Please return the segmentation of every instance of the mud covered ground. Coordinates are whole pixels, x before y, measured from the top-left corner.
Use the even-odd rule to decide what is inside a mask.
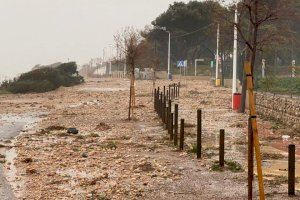
[[[24,113],[33,112],[48,113],[40,115],[41,121],[31,129],[25,130],[16,140],[14,146],[17,156],[14,160],[16,175],[10,180],[17,198],[24,199],[173,199],[247,199],[247,190],[246,145],[247,115],[234,113],[230,108],[230,89],[212,87],[209,82],[196,80],[189,80],[182,86],[179,100],[175,100],[179,105],[179,118],[184,118],[188,126],[185,130],[186,140],[185,150],[181,152],[174,147],[156,114],[153,110],[152,83],[148,81],[136,81],[136,107],[134,111],[134,120],[128,121],[127,116],[129,80],[123,79],[93,79],[82,85],[69,88],[61,88],[56,91],[43,94],[9,95],[0,96],[0,114],[11,114],[20,115]],[[266,192],[268,199],[287,199],[287,187],[286,182],[287,170],[287,154],[283,145],[293,142],[297,142],[297,138],[292,137],[278,146],[272,145],[282,141],[282,135],[286,134],[274,128],[273,123],[259,120],[259,129],[261,130],[263,158]],[[196,112],[198,108],[203,108],[203,159],[197,160],[193,151],[196,140]],[[221,173],[215,163],[218,159],[218,145],[219,129],[225,129],[225,159],[229,165]],[[79,134],[67,134],[66,129],[70,127],[75,127],[79,130]],[[9,172],[11,163],[5,162],[5,171]],[[167,85],[168,81],[157,81],[160,86]],[[297,175],[299,180],[299,161],[297,161]]]

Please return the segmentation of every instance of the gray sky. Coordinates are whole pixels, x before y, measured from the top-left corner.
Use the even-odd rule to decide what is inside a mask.
[[[69,59],[74,60],[81,64],[88,62],[90,58],[102,56],[102,48],[113,43],[113,35],[122,28],[129,25],[138,28],[142,28],[146,25],[150,24],[158,15],[167,9],[169,4],[174,2],[174,0],[0,0],[0,75],[14,75],[28,70],[36,64],[48,64],[59,61],[64,63]],[[187,0],[182,1],[189,2]]]

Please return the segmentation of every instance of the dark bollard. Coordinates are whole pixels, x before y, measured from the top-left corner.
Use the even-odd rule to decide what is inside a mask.
[[[163,93],[164,97],[166,94],[166,89],[164,85]]]
[[[165,125],[166,121],[166,97],[164,94],[163,102],[162,117],[162,121]]]
[[[184,149],[184,119],[181,119],[180,130],[180,140],[179,149],[182,150]]]
[[[162,102],[162,93],[160,93],[159,96],[159,102],[158,100],[159,107],[158,112],[158,116],[161,118]]]
[[[176,84],[174,82],[173,86],[174,94],[174,99],[176,99]]]
[[[219,143],[220,141],[219,150],[219,163],[220,167],[224,167],[224,149],[225,145],[224,144],[224,139],[225,131],[226,130],[222,129],[220,131],[220,139]]]
[[[171,99],[171,93],[172,95],[171,90],[171,85],[169,83],[168,88],[168,89],[170,93],[169,99]]]
[[[173,129],[174,125],[173,127],[174,118],[174,114],[172,113],[170,113],[169,126],[169,132],[171,142],[173,139]]]
[[[180,95],[180,81],[178,84],[178,98]]]
[[[201,157],[201,152],[202,146],[201,142],[202,136],[202,111],[203,110],[199,109],[197,111],[197,158],[200,159]]]
[[[178,104],[175,104],[174,119],[174,145],[177,146],[178,146]]]
[[[172,104],[171,100],[168,100],[168,104],[167,115],[167,130],[169,130],[170,122],[170,116],[172,108]]]
[[[288,167],[288,195],[290,196],[294,196],[295,194],[295,146],[296,145],[293,144],[289,145],[289,150]]]
[[[156,110],[157,102],[156,95],[156,91],[158,90],[154,89],[154,95],[155,93],[154,98],[154,110]]]
[[[162,113],[163,109],[163,94],[161,91],[160,98],[161,96],[160,101],[160,114],[159,115],[162,120],[163,115],[163,111]]]
[[[167,90],[167,103],[169,99],[169,90]]]

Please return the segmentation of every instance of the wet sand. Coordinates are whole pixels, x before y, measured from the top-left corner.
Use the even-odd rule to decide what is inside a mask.
[[[0,117],[0,142],[1,140],[0,154],[5,156],[6,163],[0,163],[0,199],[7,200],[12,200],[16,199],[12,186],[13,182],[9,183],[9,182],[14,180],[16,175],[16,169],[14,165],[14,160],[17,155],[14,147],[14,140],[22,131],[26,131],[32,124],[38,121],[37,118],[32,116],[32,114],[21,115],[7,114],[2,114]]]

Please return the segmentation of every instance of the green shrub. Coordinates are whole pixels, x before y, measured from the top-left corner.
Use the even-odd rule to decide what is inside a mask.
[[[293,94],[300,95],[300,78],[277,78],[273,76],[269,77],[268,77],[258,80],[257,82],[256,89],[260,91],[270,92],[274,93],[285,94]]]
[[[77,66],[75,62],[71,62],[69,63],[64,63],[54,68],[52,67],[47,67],[36,69],[26,73],[22,74],[19,78],[12,81],[7,81],[2,83],[0,90],[5,90],[12,93],[21,93],[38,92],[36,93],[46,92],[57,89],[61,86],[67,87],[79,84],[85,81],[84,80],[83,77],[79,76],[77,70]]]

